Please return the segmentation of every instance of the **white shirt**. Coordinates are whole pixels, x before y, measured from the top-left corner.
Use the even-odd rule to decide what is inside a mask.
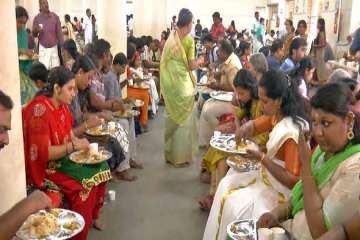
[[[91,17],[90,18],[86,16],[84,19],[83,28],[84,30],[85,44],[93,42],[92,41],[93,31],[93,27]]]

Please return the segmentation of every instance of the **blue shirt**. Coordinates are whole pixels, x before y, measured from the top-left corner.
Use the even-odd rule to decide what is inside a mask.
[[[354,38],[350,49],[351,49],[352,52],[356,52],[360,50],[360,30],[357,30]],[[358,72],[360,73],[360,65],[359,68]]]
[[[282,64],[280,68],[280,70],[284,71],[286,73],[290,72],[291,70],[295,68],[295,64],[291,58],[287,58]]]
[[[281,66],[281,64],[275,56],[271,55],[270,54],[267,58],[267,59],[269,70],[279,70]]]

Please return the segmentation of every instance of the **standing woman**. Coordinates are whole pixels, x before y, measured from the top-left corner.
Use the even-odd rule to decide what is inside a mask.
[[[313,42],[312,45],[310,54],[313,56],[316,67],[316,72],[318,83],[317,81],[317,85],[325,83],[328,79],[331,73],[330,73],[329,69],[326,68],[326,64],[324,58],[326,44],[326,41],[325,20],[323,18],[319,18],[318,21],[317,26],[318,32],[317,36]]]
[[[25,8],[21,7],[22,6],[17,6],[15,12],[16,10],[16,18],[17,34],[18,52],[19,56],[25,56],[25,58],[19,60],[20,79],[21,93],[21,104],[23,105],[30,101],[34,96],[36,94],[37,90],[35,85],[29,77],[28,74],[32,64],[33,51],[28,48],[28,36],[26,31],[25,26],[29,18],[28,14]]]
[[[287,54],[289,51],[290,46],[292,41],[294,37],[294,32],[293,21],[289,19],[288,18],[285,22],[286,32],[284,36],[283,35],[284,51]]]
[[[197,68],[204,60],[203,58],[195,59],[195,45],[194,41],[189,34],[192,28],[193,14],[187,9],[180,9],[176,30],[170,33],[169,37],[164,47],[160,65],[160,72],[161,92],[164,98],[167,116],[165,122],[165,161],[171,163],[176,166],[180,166],[191,162],[197,149],[197,140],[196,114],[194,110],[195,94],[195,79],[191,71]]]

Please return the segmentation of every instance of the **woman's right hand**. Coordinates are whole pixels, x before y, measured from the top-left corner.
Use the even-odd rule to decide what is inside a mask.
[[[113,116],[111,111],[105,110],[101,112],[100,115],[101,118],[105,119],[105,121],[109,121],[113,120]]]
[[[267,212],[260,217],[257,222],[257,228],[271,228],[279,225],[277,218],[270,212]]]
[[[73,141],[74,146],[74,150],[79,151],[87,151],[89,148],[89,144],[88,140],[84,138],[82,139],[74,138]]]
[[[248,121],[240,127],[241,128],[236,129],[235,136],[236,142],[239,143],[243,140],[241,139],[247,139],[253,136],[254,134],[254,130],[253,121]]]
[[[93,128],[101,125],[102,123],[101,119],[94,115],[92,115],[86,120],[86,124],[88,128]]]

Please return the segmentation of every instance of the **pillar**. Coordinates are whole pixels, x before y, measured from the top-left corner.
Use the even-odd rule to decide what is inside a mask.
[[[134,36],[139,37],[143,35],[149,35],[160,40],[161,32],[167,28],[167,0],[134,0]]]
[[[126,2],[117,0],[109,0],[105,1],[101,0],[97,0],[96,9],[97,14],[98,34],[99,38],[103,38],[110,42],[111,46],[111,51],[113,55],[119,52],[127,53],[127,42],[126,19]]]
[[[0,65],[0,89],[2,90],[11,97],[14,103],[14,108],[12,111],[12,128],[10,132],[10,144],[0,151],[0,174],[1,178],[0,191],[0,214],[1,214],[13,206],[17,202],[25,196],[26,192],[24,158],[21,108],[20,93],[20,83],[18,63],[17,46],[16,20],[15,13],[15,1],[3,1],[0,10],[0,21],[3,23],[0,27],[0,57],[3,61]]]

